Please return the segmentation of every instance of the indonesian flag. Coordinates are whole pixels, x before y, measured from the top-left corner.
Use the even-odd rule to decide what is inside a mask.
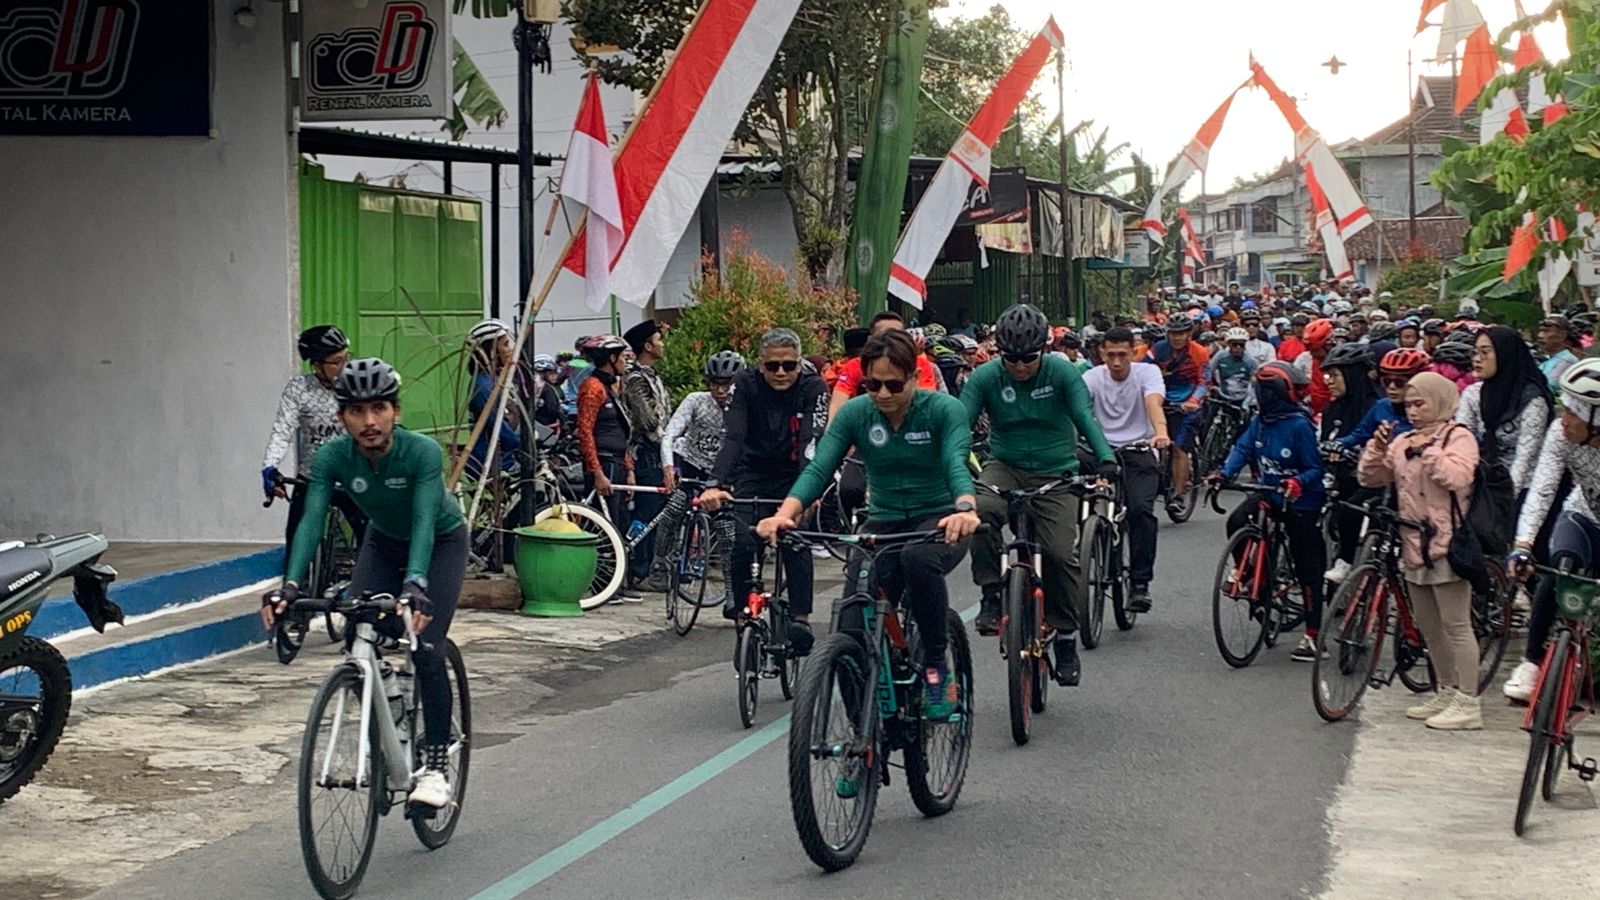
[[[1530,75],[1528,93],[1527,115],[1543,114],[1544,125],[1552,124],[1568,113],[1569,109],[1561,97],[1551,98],[1546,89],[1544,72]],[[1546,59],[1531,30],[1521,35],[1513,60],[1514,69],[1520,71]],[[1519,2],[1518,15],[1525,18]]]
[[[1573,259],[1564,250],[1549,254],[1538,276],[1541,297],[1546,314],[1550,312],[1550,302],[1572,270],[1574,265]],[[1560,244],[1568,238],[1569,232],[1564,222],[1560,218],[1552,217],[1546,221],[1543,231],[1543,238],[1547,243]]]
[[[1312,166],[1307,166],[1304,171],[1311,201],[1315,228],[1321,239],[1327,260],[1329,276],[1334,279],[1345,279],[1351,277],[1353,270],[1328,197],[1318,179],[1316,169]]]
[[[1316,181],[1332,220],[1341,243],[1373,223],[1373,217],[1345,171],[1322,136],[1305,121],[1292,98],[1282,91],[1259,63],[1252,58],[1253,83],[1266,91],[1295,133],[1295,154],[1309,182]],[[1339,277],[1340,267],[1335,266],[1335,277]]]
[[[1219,135],[1230,107],[1241,86],[1228,96],[1201,128],[1195,137],[1172,163],[1165,181],[1155,193],[1140,225],[1154,242],[1159,245],[1163,244],[1167,229],[1161,218],[1161,208],[1166,195],[1179,187],[1191,176],[1206,169],[1211,148]]]
[[[902,233],[891,268],[889,292],[920,310],[926,293],[925,278],[961,211],[973,180],[987,186],[990,176],[992,147],[1052,53],[1064,44],[1064,35],[1052,16],[1019,56],[972,119],[940,166]]]
[[[1513,88],[1506,87],[1497,92],[1490,106],[1484,111],[1480,124],[1480,144],[1487,144],[1500,134],[1504,133],[1517,143],[1521,143],[1531,132],[1525,115]]]
[[[1193,286],[1197,268],[1205,263],[1205,253],[1187,210],[1180,208],[1177,214],[1181,224],[1184,254],[1181,269],[1185,286]]]
[[[706,0],[613,161],[622,244],[611,252],[609,293],[641,307],[649,300],[694,212],[749,101],[766,74],[801,0]],[[590,268],[587,234],[576,236],[561,266],[581,276]]]
[[[587,208],[584,267],[586,301],[591,309],[597,311],[605,307],[610,297],[610,262],[623,243],[623,220],[599,90],[598,73],[590,74],[569,145],[560,187],[560,195]]]
[[[1445,4],[1446,0],[1423,0],[1417,27],[1417,34],[1419,34],[1428,27],[1427,16],[1435,9]]]
[[[1525,211],[1522,223],[1514,230],[1503,271],[1503,281],[1508,282],[1519,272],[1530,264],[1537,250],[1539,242],[1536,227],[1536,217],[1533,210]]]
[[[1447,0],[1441,26],[1441,32],[1437,55],[1442,60],[1454,55],[1455,49],[1462,41],[1467,39],[1481,28],[1487,30],[1486,23],[1473,0]]]

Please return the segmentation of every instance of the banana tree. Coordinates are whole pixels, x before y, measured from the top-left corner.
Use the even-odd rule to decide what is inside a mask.
[[[508,119],[508,113],[488,80],[458,41],[453,41],[452,73],[455,102],[453,115],[441,129],[449,131],[453,140],[460,140],[468,131],[467,118],[482,128],[502,127]],[[490,3],[496,0],[474,0],[478,2]],[[466,0],[458,0],[457,6],[464,4]],[[506,0],[497,0],[503,6]]]

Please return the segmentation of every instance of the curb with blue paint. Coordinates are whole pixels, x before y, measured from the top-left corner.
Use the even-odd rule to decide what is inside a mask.
[[[225,593],[282,574],[284,550],[281,546],[196,566],[113,583],[109,589],[109,598],[119,604],[128,617],[140,616]],[[88,626],[87,620],[71,596],[49,598],[40,608],[30,628],[30,634],[49,640]]]

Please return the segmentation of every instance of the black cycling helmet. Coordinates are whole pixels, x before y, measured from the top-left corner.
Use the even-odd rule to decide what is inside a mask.
[[[1035,307],[1025,304],[1017,304],[1004,311],[996,321],[994,336],[1001,353],[1024,354],[1040,351],[1050,342],[1050,325],[1044,313]]]
[[[612,356],[628,350],[629,346],[622,338],[608,334],[591,336],[582,342],[581,350],[586,358],[593,363],[600,364],[609,360]]]
[[[707,380],[731,380],[746,367],[746,363],[743,357],[735,351],[729,350],[724,350],[714,354],[705,361],[703,368],[703,373]]]
[[[1378,341],[1392,339],[1397,336],[1398,330],[1394,324],[1384,321],[1378,321],[1371,325],[1368,332],[1368,337],[1369,341]]]
[[[1097,330],[1085,334],[1084,339],[1085,348],[1099,346],[1104,343],[1104,333]]]
[[[398,398],[402,381],[393,367],[379,358],[374,357],[349,361],[336,378],[332,387],[336,400],[341,404],[381,401],[395,402]]]
[[[1357,342],[1346,342],[1335,346],[1322,361],[1322,368],[1352,366],[1364,368],[1371,368],[1373,364],[1373,359],[1368,345]]]
[[[1175,333],[1182,334],[1190,332],[1195,326],[1195,320],[1186,315],[1178,315],[1170,318],[1166,326],[1165,333],[1170,335]]]
[[[1559,329],[1564,333],[1568,335],[1572,335],[1574,330],[1572,320],[1566,316],[1558,313],[1549,315],[1543,318],[1540,323],[1540,328],[1550,328]]]
[[[304,330],[298,337],[298,352],[303,361],[319,362],[349,347],[349,341],[338,327],[331,325],[318,325]]]
[[[1196,341],[1202,345],[1207,346],[1216,343],[1218,338],[1214,331],[1204,331],[1196,337]]]
[[[1424,320],[1434,318],[1435,314],[1434,308],[1430,305],[1425,304],[1416,308],[1414,312],[1417,318]]]
[[[1432,360],[1437,363],[1446,363],[1454,366],[1464,371],[1472,368],[1473,362],[1473,347],[1470,342],[1452,341],[1447,340],[1439,345],[1431,354]]]
[[[1300,312],[1293,315],[1290,320],[1291,326],[1296,327],[1307,326],[1310,322],[1310,318],[1306,313]]]
[[[1435,318],[1426,318],[1421,325],[1421,330],[1424,335],[1441,335],[1445,333],[1445,324],[1441,319]]]
[[[1445,334],[1443,344],[1454,343],[1459,343],[1470,347],[1475,344],[1477,335],[1474,331],[1464,328],[1457,328]]]

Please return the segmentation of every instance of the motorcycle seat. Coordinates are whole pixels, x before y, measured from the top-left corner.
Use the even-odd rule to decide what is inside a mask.
[[[0,604],[49,578],[53,568],[50,554],[41,548],[24,546],[17,548],[0,551]]]

